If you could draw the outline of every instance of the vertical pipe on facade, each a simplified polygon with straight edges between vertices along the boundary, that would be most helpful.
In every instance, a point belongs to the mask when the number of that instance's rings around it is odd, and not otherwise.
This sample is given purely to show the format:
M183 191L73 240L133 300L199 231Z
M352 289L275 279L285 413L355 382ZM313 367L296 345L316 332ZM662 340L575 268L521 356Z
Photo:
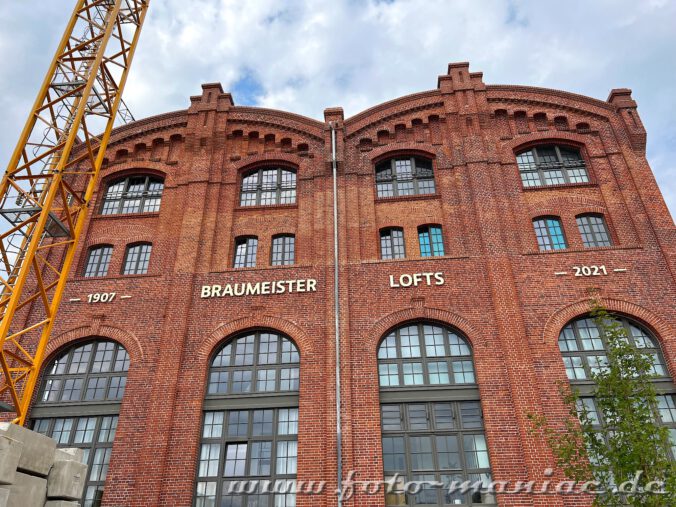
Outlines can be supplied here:
M336 409L337 481L338 492L342 486L342 433L341 410L341 387L340 364L340 311L339 288L339 250L338 227L337 182L336 132L334 122L330 122L331 134L332 166L333 194L333 230L334 236L333 241L334 245L334 300L335 322L335 355ZM339 492L337 503L338 507L342 507L342 499Z

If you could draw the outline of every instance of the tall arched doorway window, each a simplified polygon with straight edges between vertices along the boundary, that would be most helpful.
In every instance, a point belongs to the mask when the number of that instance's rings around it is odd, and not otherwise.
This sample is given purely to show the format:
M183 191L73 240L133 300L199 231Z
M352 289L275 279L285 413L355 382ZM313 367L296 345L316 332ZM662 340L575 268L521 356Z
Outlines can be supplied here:
M490 481L490 466L471 348L465 337L452 328L430 322L420 322L403 325L388 333L381 342L378 350L383 460L386 481L397 475L401 483L408 481L431 481L443 487L424 485L417 495L401 492L386 495L386 506L405 506L424 505L431 506L496 504L493 495L478 491L465 493L448 491L452 483L486 483Z
M194 506L201 507L217 505L223 507L295 507L294 491L297 465L298 403L300 357L296 345L287 337L273 331L262 330L238 335L223 344L212 359L209 371L202 426Z
M49 363L44 371L38 400L31 410L31 423L33 430L56 439L58 447L75 447L83 449L86 463L89 467L82 503L83 507L96 507L101 503L120 411L120 406L125 390L130 360L124 347L113 341L97 338L68 348Z

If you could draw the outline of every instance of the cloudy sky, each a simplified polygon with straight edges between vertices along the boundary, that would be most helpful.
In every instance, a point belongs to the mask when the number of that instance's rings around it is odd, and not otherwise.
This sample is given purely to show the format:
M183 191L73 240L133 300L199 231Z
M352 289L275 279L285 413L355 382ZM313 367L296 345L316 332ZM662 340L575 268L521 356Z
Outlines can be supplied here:
M436 87L436 76L445 72L447 62L470 61L472 71L483 71L486 84L522 84L563 89L605 100L611 88L631 87L648 132L648 157L673 216L676 210L676 1L665 0L294 0L153 0L124 99L138 118L188 107L188 96L200 93L200 83L220 81L238 105L255 105L292 111L321 120L325 107L342 106L347 116L388 99ZM76 0L0 0L0 166L4 168L42 78Z

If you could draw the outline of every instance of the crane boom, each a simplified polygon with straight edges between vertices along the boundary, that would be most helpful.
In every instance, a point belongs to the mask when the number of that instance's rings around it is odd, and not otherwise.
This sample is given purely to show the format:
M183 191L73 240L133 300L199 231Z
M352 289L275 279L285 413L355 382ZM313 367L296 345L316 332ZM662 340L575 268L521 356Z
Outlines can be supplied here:
M128 114L121 98L150 0L76 0L76 5L4 175L0 187L0 227L0 286L0 398L3 410L15 414L14 423L24 424L66 282L116 117L121 109Z

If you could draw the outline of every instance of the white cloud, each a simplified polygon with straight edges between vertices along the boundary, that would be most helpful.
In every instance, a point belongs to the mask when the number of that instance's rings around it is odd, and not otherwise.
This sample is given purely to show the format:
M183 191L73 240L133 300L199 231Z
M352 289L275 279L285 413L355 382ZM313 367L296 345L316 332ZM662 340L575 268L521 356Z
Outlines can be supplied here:
M559 88L605 99L611 87L632 87L649 134L648 149L653 168L672 209L676 213L676 179L674 175L676 115L676 67L671 63L676 42L676 2L621 0L583 1L499 0L402 0L391 2L348 0L258 0L249 3L238 0L153 0L125 98L137 118L187 107L189 95L198 94L202 82L220 81L226 90L233 90L237 82L247 75L261 84L254 95L259 105L286 110L321 119L324 107L343 106L348 116L397 96L436 87L436 76L445 72L448 61L470 61L472 70L483 71L486 83L523 84ZM0 162L4 164L32 99L74 0L5 0L0 7L0 20L5 28L0 39L0 104L4 113L0 130Z

